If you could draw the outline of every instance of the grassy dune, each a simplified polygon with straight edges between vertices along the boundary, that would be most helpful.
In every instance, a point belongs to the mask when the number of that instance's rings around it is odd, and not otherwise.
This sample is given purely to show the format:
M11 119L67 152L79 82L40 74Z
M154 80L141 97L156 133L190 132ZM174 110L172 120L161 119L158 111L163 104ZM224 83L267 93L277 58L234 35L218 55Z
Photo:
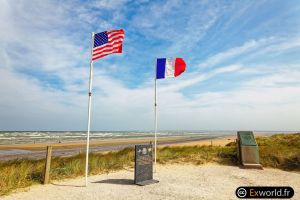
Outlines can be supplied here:
M300 171L300 133L296 133L298 134L293 134L289 135L285 134L280 134L274 135L270 137L262 137L256 138L260 149L260 156L261 164L265 167L271 167L289 171L290 170Z
M228 165L237 165L238 163L235 143L229 143L226 147L216 146L194 146L172 147L165 147L158 150L158 162L162 164L175 163L190 163L198 165L211 162ZM300 133L296 134L281 134L268 137L258 137L257 139L260 149L260 156L261 164L265 167L269 167L278 168L284 170L289 170L300 171ZM0 162L0 195L7 194L17 188L23 188L34 184L38 184L42 183L45 160L16 160L7 162ZM89 174L97 174L106 173L126 168L130 168L134 166L134 149L127 148L121 151L104 154L90 154L89 165ZM65 178L72 178L84 175L85 165L85 154L80 154L76 156L65 158L56 158L52 159L50 176L52 180L57 180Z
M232 165L236 165L238 162L237 157L236 146L227 146L223 147L219 146L183 146L181 147L166 147L159 149L158 156L158 162L162 164L175 163L190 163L198 165L207 163L212 162L223 164Z
M40 160L17 160L6 162L0 163L0 195L6 194L13 190L17 188L23 188L29 186L33 184L38 184L42 183L43 179L43 175L45 164L45 159ZM126 167L132 167L134 159L134 153L133 149L128 148L121 151L104 154L89 154L89 174L94 174L107 173L113 171L122 169ZM57 157L51 160L51 166L50 179L53 180L57 180L67 178L73 178L79 176L83 176L85 172L85 154L81 154L72 157L62 158Z

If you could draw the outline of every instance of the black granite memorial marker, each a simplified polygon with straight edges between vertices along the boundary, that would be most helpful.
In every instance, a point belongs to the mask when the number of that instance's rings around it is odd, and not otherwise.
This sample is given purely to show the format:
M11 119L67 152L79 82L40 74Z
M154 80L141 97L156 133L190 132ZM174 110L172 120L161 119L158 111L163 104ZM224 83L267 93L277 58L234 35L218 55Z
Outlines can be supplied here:
M157 180L153 180L153 167L152 148L152 144L148 144L150 145L135 145L135 169L134 180L135 184L143 186L146 185L159 182Z

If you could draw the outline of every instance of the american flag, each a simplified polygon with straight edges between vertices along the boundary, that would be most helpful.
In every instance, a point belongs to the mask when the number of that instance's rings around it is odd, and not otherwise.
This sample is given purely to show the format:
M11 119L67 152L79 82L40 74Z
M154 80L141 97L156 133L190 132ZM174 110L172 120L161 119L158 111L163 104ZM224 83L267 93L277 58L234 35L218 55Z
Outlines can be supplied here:
M97 59L105 56L110 54L117 53L122 53L122 44L124 37L124 30L122 29L118 30L106 31L104 32L98 33L94 35L94 44L92 52L92 60L96 60Z

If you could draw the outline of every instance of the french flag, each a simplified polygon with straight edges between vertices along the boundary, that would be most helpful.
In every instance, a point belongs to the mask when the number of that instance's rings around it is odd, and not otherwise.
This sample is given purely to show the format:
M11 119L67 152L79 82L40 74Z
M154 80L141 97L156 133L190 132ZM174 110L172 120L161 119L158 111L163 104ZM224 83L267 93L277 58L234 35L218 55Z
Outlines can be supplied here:
M173 77L177 77L178 76L185 71L186 65L186 64L182 58L159 58L157 59L156 70L156 79L161 79Z

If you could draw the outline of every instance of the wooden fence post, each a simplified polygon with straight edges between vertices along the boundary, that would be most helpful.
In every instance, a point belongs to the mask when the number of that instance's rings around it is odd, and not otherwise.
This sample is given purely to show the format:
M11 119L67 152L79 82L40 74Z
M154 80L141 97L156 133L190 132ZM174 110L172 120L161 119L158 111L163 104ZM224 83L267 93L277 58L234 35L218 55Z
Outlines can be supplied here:
M50 170L51 162L52 150L52 146L47 146L46 162L45 165L44 180L44 184L48 184L49 182Z

